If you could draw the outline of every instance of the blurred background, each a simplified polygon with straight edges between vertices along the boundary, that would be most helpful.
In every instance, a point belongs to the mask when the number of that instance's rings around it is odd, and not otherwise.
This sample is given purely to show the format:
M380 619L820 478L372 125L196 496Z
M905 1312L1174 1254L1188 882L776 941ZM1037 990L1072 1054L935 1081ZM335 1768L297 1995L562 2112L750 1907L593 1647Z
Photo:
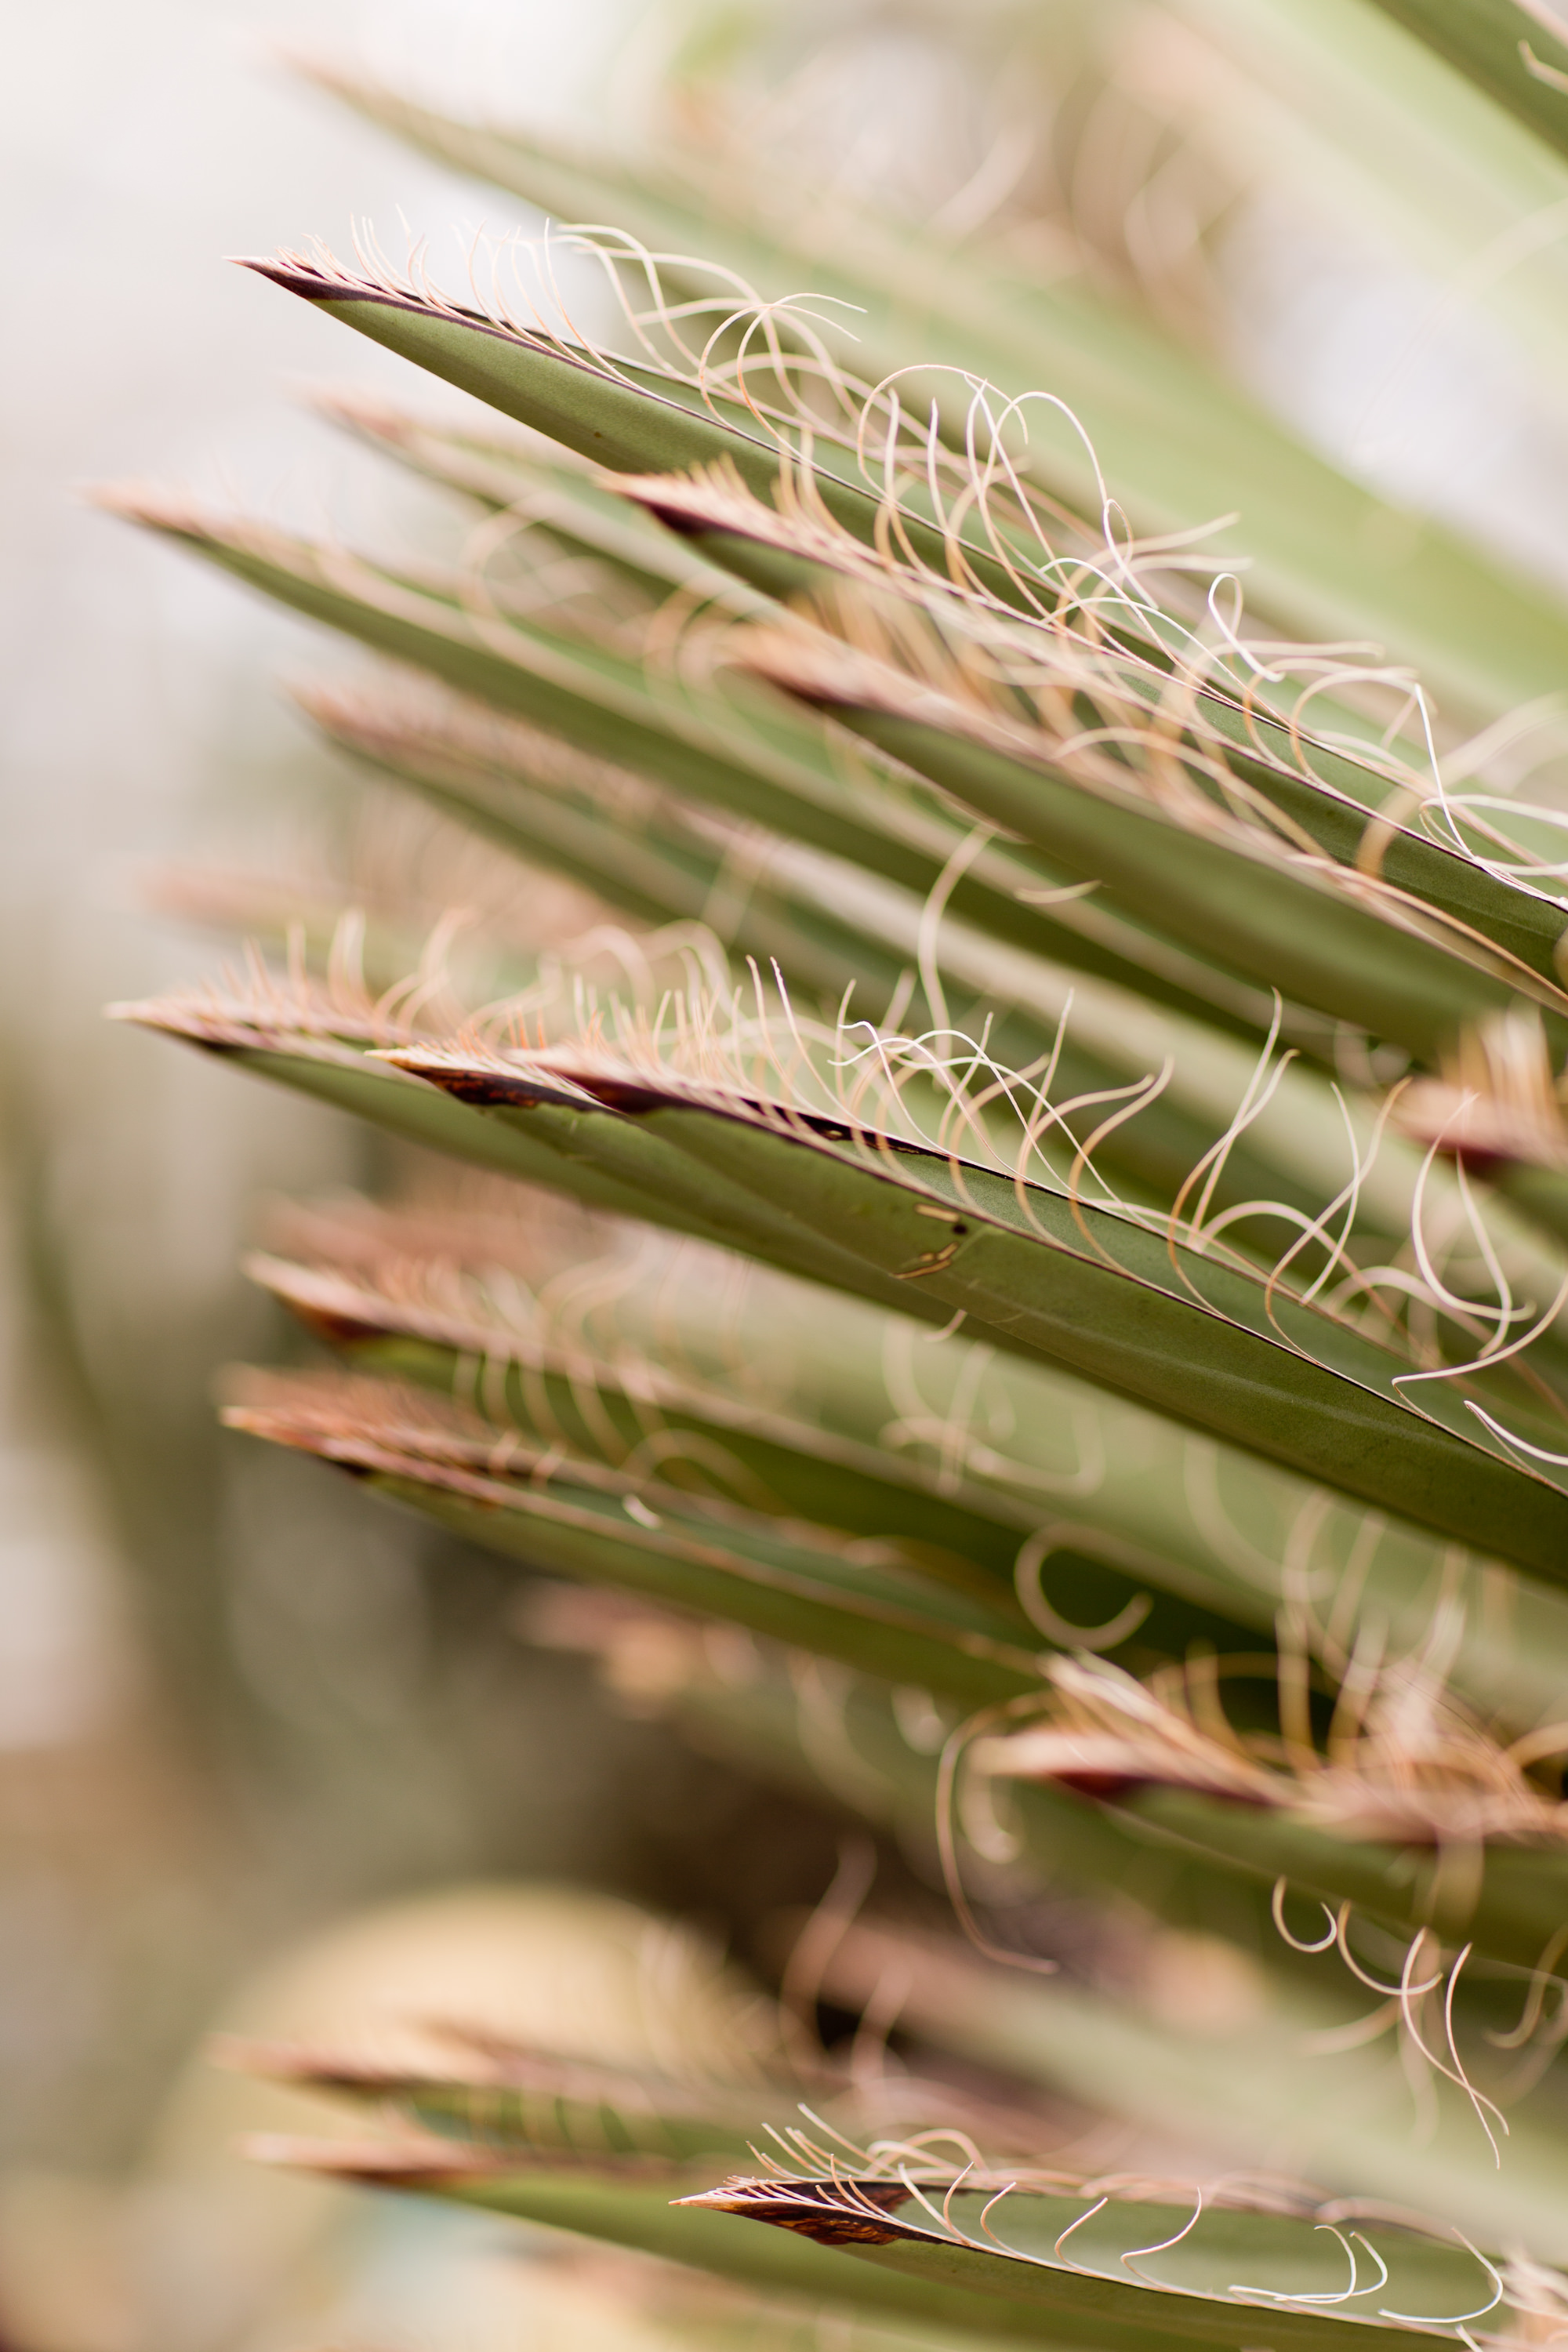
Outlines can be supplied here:
M348 530L367 518L416 538L430 518L298 410L290 380L335 372L369 384L398 375L224 259L373 222L398 250L404 220L445 238L496 200L422 163L291 79L280 53L303 43L472 106L485 91L543 120L591 120L609 73L628 82L627 7L510 5L84 4L19 18L4 100L5 202L17 233L19 328L5 382L5 858L0 955L0 2335L27 2342L134 2342L110 2188L144 2158L167 2089L236 1983L365 1905L457 1883L542 1875L619 1889L723 1923L675 1822L725 1828L746 1795L696 1771L669 1739L597 1704L584 1667L530 1653L509 1633L516 1578L384 1512L364 1513L347 1486L217 1431L211 1392L225 1361L273 1349L268 1313L236 1270L265 1197L359 1184L374 1174L360 1131L101 1019L106 1002L152 992L216 961L217 943L157 914L158 877L198 862L294 878L353 860L360 787L333 772L277 688L323 654L286 622L94 512L78 494L91 480L148 474ZM186 2279L174 2298L191 2342L224 2340L237 2323ZM830 1833L784 1865L793 1900L815 1895L833 1864Z
M372 224L392 257L426 233L449 283L473 231L510 229L519 208L414 156L289 74L289 49L351 60L454 110L631 138L652 121L706 135L667 91L702 63L805 169L921 217L962 202L1018 129L1018 85L1005 80L1018 10L965 0L777 11L533 0L58 0L14 17L0 100L14 330L3 378L5 857L0 866L0 2340L23 2352L137 2352L156 2313L163 2349L294 2340L329 2324L377 2342L433 2340L405 2287L412 2239L469 2227L408 2214L354 2225L386 2241L284 2305L268 2298L327 2191L235 2187L220 2151L261 2095L203 2085L192 2055L214 2019L323 2026L343 1991L465 1980L504 2022L541 1882L652 1906L693 1926L682 1963L708 1999L720 1949L757 1959L779 1911L817 1900L837 1866L837 1823L694 1759L664 1727L606 1697L579 1658L523 1645L511 1570L377 1507L313 1464L218 1433L210 1399L219 1366L278 1350L269 1309L236 1272L268 1201L374 1183L374 1145L349 1123L101 1018L101 1008L216 967L224 944L172 910L194 866L363 890L378 859L425 856L316 746L277 681L331 666L311 634L89 508L79 485L146 475L342 532L423 544L451 526L437 506L304 414L291 389L312 376L405 392L400 367L224 260ZM1033 129L1058 154L1059 241L1040 231L1042 269L1087 268L1210 349L1341 461L1568 587L1568 439L1542 359L1539 295L1564 268L1559 226L1509 247L1507 220L1455 225L1394 194L1352 121L1334 144L1291 108L1290 11L1228 11L1051 6L1030 10ZM226 2180L248 2219L186 2226L195 2180ZM465 2344L521 2324L487 2284L462 2309ZM582 908L544 893L533 920L567 929ZM581 1914L614 1947L632 1913Z

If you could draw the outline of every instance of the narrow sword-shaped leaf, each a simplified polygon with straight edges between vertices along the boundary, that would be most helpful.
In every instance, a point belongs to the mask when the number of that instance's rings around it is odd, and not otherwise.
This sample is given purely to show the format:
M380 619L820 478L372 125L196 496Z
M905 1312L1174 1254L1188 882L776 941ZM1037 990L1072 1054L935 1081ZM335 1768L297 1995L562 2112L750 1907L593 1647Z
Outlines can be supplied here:
M1126 1218L891 1139L862 1139L830 1120L758 1125L756 1105L721 1097L706 1107L659 1084L563 1079L559 1064L528 1073L519 1064L399 1045L384 1051L479 1114L479 1129L379 1092L348 1046L291 1048L281 1019L270 1029L199 1001L121 1008L125 1015L235 1055L334 1100L382 1107L405 1132L449 1136L448 1149L608 1207L637 1199L640 1214L938 1324L965 1314L974 1333L1063 1368L1415 1522L1559 1580L1568 1495L1551 1475L1518 1465L1447 1381L1426 1381L1416 1410L1397 1385L1415 1366L1242 1268L1173 1244ZM482 1137L486 1118L518 1129L521 1153ZM616 1100L607 1110L591 1086Z
M1563 990L1549 974L1563 910L1522 891L1506 893L1512 938L1496 945L1466 922L1476 868L1455 857L1457 912L1432 898L1397 899L1352 868L1286 850L1239 826L1179 822L1134 783L1054 773L1048 741L968 723L952 703L889 667L836 655L820 642L752 639L747 656L776 683L804 696L986 817L1016 832L1067 872L1104 883L1129 912L1148 920L1157 909L1163 926L1187 945L1201 938L1210 952L1249 979L1265 980L1312 1008L1399 1042L1424 1058L1527 990L1563 1017Z
M504 1447L503 1431L515 1430L542 1453L552 1446L607 1463L643 1481L638 1491L656 1505L661 1487L728 1496L750 1509L899 1544L921 1569L986 1602L1012 1640L1034 1647L1041 1633L1013 1599L1014 1565L1039 1515L1018 1497L941 1478L886 1452L710 1391L684 1386L651 1365L642 1371L529 1344L520 1335L420 1311L343 1277L256 1257L247 1268L359 1369L409 1380L483 1411ZM1128 1609L1125 1580L1077 1553L1057 1562L1052 1589L1068 1618L1087 1627L1126 1614L1142 1650L1179 1656L1195 1638L1232 1650L1246 1638L1235 1622L1180 1601L1156 1600Z
M1517 5L1515 0L1376 0L1376 4L1562 155L1568 154L1568 33L1550 7Z
M427 2142L432 2137L493 2164L509 2158L530 2165L562 2158L631 2172L702 2168L716 2180L726 2164L756 2162L760 2144L795 2154L826 2126L853 2146L873 2136L958 2124L982 2136L993 2155L1033 2153L1036 2121L1026 2108L998 2104L905 2074L856 2081L830 2058L806 2056L795 2067L729 2077L693 2070L677 2075L542 2050L450 2023L436 2030L452 2052L446 2064L414 2069L324 2048L221 2037L212 2051L220 2064L268 2080L292 2084L394 2117Z
M552 1571L597 1580L807 1647L868 1672L931 1687L967 1706L985 1706L1038 1688L1037 1666L1008 1612L961 1593L885 1547L855 1543L832 1530L779 1527L758 1515L662 1490L655 1510L642 1499L641 1483L489 1433L467 1442L395 1402L368 1402L363 1388L295 1384L271 1401L230 1409L230 1424L351 1467L392 1498L409 1503L484 1545Z
M1337 1912L1347 1904L1410 1937L1426 1927L1450 1945L1468 1944L1479 1955L1526 1971L1538 1968L1568 1915L1568 1847L1560 1837L1468 1840L1460 1831L1449 1845L1423 1846L1340 1832L1308 1819L1178 1789L1151 1785L1110 1801L1118 1812L1152 1835L1208 1862L1227 1864L1271 1885L1283 1881Z
M358 1025L346 1016L337 1036L290 1020L287 1007L226 1003L207 991L194 995L111 1007L111 1014L185 1040L250 1070L382 1124L393 1132L499 1174L563 1192L592 1208L661 1225L676 1233L721 1243L743 1231L772 1264L903 1308L910 1303L894 1276L879 1278L831 1240L709 1170L700 1170L652 1131L583 1115L585 1098L546 1087L527 1132L500 1133L483 1108L465 1118L460 1089L447 1087L445 1106L434 1088L389 1087L400 1074L386 1059L374 1023Z
M716 2167L693 2167L682 2176L657 2160L562 2159L528 2164L473 2149L460 2150L434 2138L365 2143L269 2137L250 2142L248 2152L258 2158L346 2181L440 2198L660 2257L751 2287L769 2296L821 2305L837 2268L826 2251L773 2232L758 2247L735 2242L742 2234L722 2215L700 2213L674 2203L681 2189L707 2186Z
M734 2181L691 2201L800 2233L841 2249L879 2276L971 2291L975 2325L992 2298L1034 2311L1036 2327L1064 2345L1180 2344L1251 2347L1261 2331L1279 2352L1331 2345L1387 2345L1410 2333L1452 2331L1450 2315L1500 2299L1493 2272L1466 2247L1370 2229L1363 2242L1377 2246L1380 2267L1362 2273L1345 2262L1341 2245L1305 2215L1234 2211L1196 2200L1142 2202L1107 2195L1103 2202L994 2181L944 2192L873 2179Z
M912 1146L868 1136L858 1151L853 1129L778 1114L763 1124L754 1107L667 1091L658 1080L612 1081L580 1066L573 1076L616 1104L612 1123L647 1130L734 1188L714 1210L714 1236L791 1271L792 1235L835 1234L843 1286L887 1302L896 1283L935 1321L963 1312L975 1333L1067 1369L1375 1505L1560 1580L1568 1526L1568 1486L1553 1483L1562 1474L1518 1467L1447 1381L1423 1382L1419 1410L1396 1385L1415 1369L1357 1330L1297 1303L1241 1267L1222 1265L1111 1213ZM410 1051L398 1062L502 1118L527 1122L557 1089L563 1064L531 1074L516 1059L480 1066L460 1055ZM579 1123L584 1148L593 1150L604 1130L586 1111Z
M1166 703L1173 676L1191 699L1192 719L1180 732L1194 752L1186 781L1220 813L1232 778L1274 811L1299 841L1417 907L1429 907L1453 927L1455 945L1468 933L1515 961L1520 984L1545 982L1560 995L1557 951L1568 918L1549 869L1539 890L1492 870L1455 845L1458 818L1443 810L1444 839L1415 827L1399 805L1411 786L1430 800L1433 785L1416 752L1401 783L1384 766L1353 758L1342 746L1300 736L1187 649L1159 665L1099 647L1090 665L1086 635L1068 633L1067 654L1037 632L1017 632L1010 648L1016 658L1034 653L1035 675L1021 666L1020 680L1095 695L1097 683L1109 706L1108 723L1150 730L1150 748L1170 757L1173 729ZM718 553L758 540L788 551L814 617L829 632L852 635L873 617L867 605L879 578L847 537L773 510L720 481L673 482L627 481L624 491L681 530L699 529ZM905 655L920 692L913 705L929 725L1048 767L1058 747L1047 728L1022 725L998 695L988 730L984 709L964 708L961 670L944 712L942 694ZM821 698L831 708L837 686L849 708L881 708L895 717L911 704L908 677L892 687L874 664L846 662L837 677L829 657ZM810 640L763 631L757 667L796 693L817 699ZM913 603L921 586L910 566L882 559L880 582ZM951 661L969 650L962 635L948 647L933 631L930 653ZM1079 783L1089 781L1082 762L1068 760L1066 772ZM1082 733L1080 711L1066 723L1068 741ZM1213 772L1216 754L1224 758L1226 780ZM1014 827L1026 838L1038 838L1015 817ZM841 593L845 580L858 582L858 592Z
M1422 1655L1438 1606L1456 1646L1448 1671L1455 1689L1493 1721L1523 1731L1555 1718L1568 1666L1568 1599L1531 1579L1362 1509L1261 1461L1193 1435L1175 1423L962 1333L936 1343L906 1316L888 1318L851 1298L782 1281L754 1266L741 1286L732 1262L683 1248L656 1255L644 1281L606 1264L602 1303L563 1343L647 1379L660 1362L767 1424L778 1419L912 1465L950 1497L972 1494L1039 1538L1041 1598L1063 1618L1086 1628L1115 1618L1143 1591L1167 1590L1218 1617L1272 1635L1283 1608L1310 1654L1342 1661L1370 1625L1390 1657ZM449 1272L423 1294L436 1312L474 1318L500 1350L521 1328L525 1347L563 1343L549 1319L521 1321L510 1285L489 1305L491 1270L518 1263L495 1234L446 1225L437 1236L384 1239L395 1301L407 1304L406 1254L435 1248ZM363 1222L346 1212L325 1224L314 1215L287 1245L369 1281ZM1081 1583L1079 1561L1100 1563L1094 1580Z
M528 860L551 865L642 921L701 920L715 929L733 958L781 970L793 993L872 1013L906 996L905 1024L918 1033L936 1022L939 1008L912 979L921 959L922 908L911 893L802 857L769 838L696 826L633 777L586 759L561 744L469 707L399 722L357 695L326 692L300 698L335 740ZM1147 1075L1172 1053L1166 1038L1147 1035L1136 1001L1100 1002L1052 969L1000 951L970 927L947 922L936 937L951 1003L941 1003L942 1022L980 1037L992 1062L1010 1067L1052 1065L1059 1097L1096 1099ZM1213 1052L1213 1040L1199 1033L1175 1056L1173 1082L1131 1123L1114 1129L1100 1147L1103 1164L1150 1199L1169 1203L1219 1139L1253 1072L1239 1066L1225 1105L1193 1099L1185 1074ZM1260 1150L1251 1133L1236 1139L1215 1173L1215 1207L1268 1200L1315 1217L1328 1194L1300 1150ZM1125 984L1143 976L1076 935L1071 949L1078 967L1102 960ZM1408 1234L1405 1207L1384 1227L1397 1244ZM1368 1192L1362 1222L1372 1227L1381 1205Z
M377 688L299 689L300 704L335 743L529 861L563 871L635 919L653 923L700 919L736 958L779 964L794 992L812 990L836 1006L852 986L857 1013L890 1003L921 962L923 903L899 884L808 855L757 828L741 832L612 765L464 698L441 698L390 679ZM1022 1066L1058 1048L1059 1092L1079 1095L1143 1074L1149 1046L1129 1032L1148 998L1202 1027L1174 1071L1174 1098L1162 1097L1131 1136L1109 1140L1135 1160L1153 1147L1163 1166L1150 1181L1173 1191L1219 1132L1205 1107L1195 1124L1180 1104L1189 1066L1212 1045L1213 1029L1259 1040L1270 1028L1270 1002L1104 912L1090 894L1065 906L1030 907L1017 927L1030 935L1026 962L973 923L945 919L936 936L936 960L959 1010L973 997L976 1030L991 1016L991 1057ZM1321 1201L1300 1189L1299 1145L1263 1169L1242 1137L1219 1180L1238 1184L1235 1198L1281 1197L1315 1213ZM1113 1007L1077 991L1072 1019L1063 1025L1072 972L1108 982L1121 992ZM913 999L935 1017L921 981ZM1310 1035L1310 1048L1323 1049L1327 1034ZM1171 1133L1153 1139L1169 1115Z
M326 75L327 86L405 138L518 194L563 221L612 222L664 257L700 256L726 265L768 298L802 287L850 306L842 314L874 371L931 365L926 389L949 411L949 428L961 437L970 380L984 373L1010 396L1047 390L1076 414L1140 530L1190 528L1242 509L1239 539L1257 563L1256 590L1302 635L1376 639L1479 706L1495 711L1556 687L1568 625L1549 597L1428 521L1379 533L1387 502L1331 467L1174 339L1083 284L1027 279L974 240L952 257L858 210L838 193L830 205L801 205L797 190L769 189L764 165L751 160L752 199L731 173L709 187L685 160L663 153L638 166L609 154L584 154L540 134L462 124L371 84ZM1028 462L1059 493L1098 513L1100 491L1073 436L1037 420ZM813 324L831 336L835 312L818 307ZM1436 22L1447 0L1411 0ZM1465 0L1465 15L1484 16L1487 0ZM669 268L672 286L700 275Z
M1308 1984L1260 1968L1255 1953L1230 1964L1224 1947L1169 1951L1177 1966L1208 1963L1215 1986L1231 1990L1207 2015L1160 2015L1156 1946L1154 2000L1147 2004L1105 1997L1059 1976L1047 1979L990 1963L956 1939L915 1935L903 1924L868 1919L850 1925L826 1964L823 1993L854 2012L865 2009L889 1968L902 1961L911 1986L901 2017L907 2032L972 2063L1015 2073L1182 2139L1194 2134L1217 2163L1309 2178L1339 2193L1421 2209L1495 2242L1521 2242L1545 2263L1568 2258L1568 2165L1550 2116L1513 2108L1500 2171L1463 2099L1447 2100L1430 2134L1411 2130L1410 2085L1389 2066L1384 2043L1322 2053L1352 2020L1364 1989L1350 1984L1355 2001L1326 2000L1321 1979Z
M337 390L316 395L316 409L379 452L403 463L421 477L507 515L515 530L509 544L531 543L532 533L606 564L641 593L662 600L676 589L698 602L711 602L735 611L765 611L769 602L744 585L732 571L702 562L689 544L628 512L626 502L585 470L546 461L534 449L515 448L431 419L415 416L360 392Z
M867 2311L994 2340L1059 2345L1065 2352L1140 2352L1143 2346L1201 2346L1246 2352L1264 2335L1276 2352L1393 2352L1422 2338L1459 2341L1447 2315L1493 2300L1487 2268L1465 2248L1369 2223L1387 2275L1383 2294L1371 2289L1371 2265L1357 2320L1311 2302L1344 2288L1347 2267L1309 2219L1210 2208L1189 2239L1160 2256L1193 2212L1193 2202L1139 2201L1018 2185L994 2217L994 2241L972 2234L982 2210L1008 2183L952 2191L941 2180L922 2199L901 2179L844 2174L842 2188L817 2181L738 2182L675 2205L667 2181L641 2179L630 2167L513 2168L475 2158L445 2160L436 2143L362 2147L326 2142L266 2141L256 2152L338 2177L436 2195L681 2261L773 2294ZM1071 2254L1054 2250L1076 2221ZM1136 2271L1121 2260L1141 2249Z
M537 617L476 615L463 604L461 582L419 582L280 534L220 524L181 504L129 491L105 499L117 510L163 531L281 602L485 701L563 736L587 752L868 869L924 897L939 885L966 835L961 824L915 781L857 763L852 745L837 746L786 706L737 705L685 693L673 678L658 692L642 663L609 647L548 629ZM1049 894L1060 875L991 844L952 878L947 899L953 910L1000 939L1073 958L1076 932L1026 894ZM1190 997L1209 992L1231 1026L1268 1025L1267 1000L1205 978L1201 957L1167 950L1156 936L1142 965L1134 938L1116 959L1131 983L1161 994L1163 962L1171 985Z
M641 660L514 613L485 613L458 577L419 582L284 535L219 524L178 505L127 493L115 499L117 509L165 533L286 604L570 740L593 756L626 765L662 783L896 877L922 890L935 883L959 835L928 793L852 770L852 754L836 761L820 734L783 709L735 709L710 696L693 697L672 677L659 692ZM1005 906L1015 928L1028 918L999 892L985 892L986 914Z
M634 362L606 361L582 346L500 322L481 313L386 287L289 256L244 265L495 408L615 473L671 472L727 460L758 495L770 498L777 483L782 454L794 444L788 429L764 421L755 403ZM836 439L819 433L812 442L816 491L837 521L868 546L877 540L881 502L866 485L854 453ZM991 554L983 530L972 523L963 528L965 560L994 593L1013 604L1019 595L1008 567ZM936 573L947 576L949 549L942 530L914 510L904 519L910 543Z
M362 1118L407 1140L520 1181L569 1191L588 1207L626 1217L654 1218L679 1232L700 1232L676 1211L660 1209L643 1192L585 1168L564 1170L541 1131L507 1133L450 1096L443 1101L427 1087L400 1087L395 1071L345 1042L300 1033L281 1014L271 1024L253 1018L236 1020L216 1002L179 1003L113 1005L110 1014L193 1043L233 1064Z
M225 2066L388 2112L416 2130L488 2154L532 2158L555 2155L599 2161L644 2157L675 2167L742 2161L771 2125L780 2129L798 2121L799 2100L814 2095L828 2105L846 2087L827 2074L792 2085L763 2080L737 2083L674 2079L516 2044L468 2037L452 2028L456 2053L448 2070L411 2072L328 2050L225 2037L213 2053Z

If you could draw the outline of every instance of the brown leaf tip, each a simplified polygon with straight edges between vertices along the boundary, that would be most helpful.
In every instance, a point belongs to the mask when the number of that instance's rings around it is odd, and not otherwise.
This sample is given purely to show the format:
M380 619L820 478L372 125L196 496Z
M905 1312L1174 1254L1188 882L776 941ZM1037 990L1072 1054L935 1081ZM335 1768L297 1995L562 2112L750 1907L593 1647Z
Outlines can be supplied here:
M422 2087L426 2077L409 2069L315 2046L227 2033L210 2035L205 2048L209 2063L222 2070L275 2083L328 2091L393 2095ZM432 2142L445 2149L446 2141Z
M904 2182L881 2180L787 2181L737 2178L717 2188L675 2202L726 2212L782 2227L827 2246L879 2245L897 2242L911 2233L883 2218L910 2198Z
M472 2175L492 2173L500 2168L493 2155L436 2138L409 2136L378 2140L297 2137L280 2134L251 2135L241 2143L243 2154L260 2163L366 2183L388 2182L405 2186L432 2184Z
M121 519L170 534L187 537L205 535L211 526L202 510L187 494L154 482L127 481L87 484L80 493L92 505Z
M272 257L228 256L234 265L247 268L285 289L311 301L349 299L357 294L363 299L372 291L366 288L336 283L326 272L293 254Z

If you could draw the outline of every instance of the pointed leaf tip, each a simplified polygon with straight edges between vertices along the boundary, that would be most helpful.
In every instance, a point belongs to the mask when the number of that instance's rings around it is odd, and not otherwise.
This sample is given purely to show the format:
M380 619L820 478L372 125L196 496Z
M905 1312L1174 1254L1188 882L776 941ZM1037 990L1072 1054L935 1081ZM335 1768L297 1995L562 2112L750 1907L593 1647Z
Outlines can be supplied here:
M172 494L154 484L136 481L117 482L89 482L79 486L79 496L101 510L128 520L156 523L162 520L163 509L174 503Z
M250 270L282 288L309 300L320 301L335 293L342 295L344 289L336 287L321 273L294 257L236 256L225 257L232 265Z
M333 2139L268 2133L246 2136L240 2142L240 2152L253 2161L270 2166L306 2170L372 2185L382 2182L408 2187L431 2186L497 2170L495 2159L487 2152L433 2137L402 2137L396 2139Z
M672 2202L712 2210L782 2227L827 2246L892 2244L910 2232L881 2219L882 2213L909 2201L910 2192L903 2179L824 2183L763 2181L738 2177L715 2188ZM864 2211L846 2210L851 2203Z

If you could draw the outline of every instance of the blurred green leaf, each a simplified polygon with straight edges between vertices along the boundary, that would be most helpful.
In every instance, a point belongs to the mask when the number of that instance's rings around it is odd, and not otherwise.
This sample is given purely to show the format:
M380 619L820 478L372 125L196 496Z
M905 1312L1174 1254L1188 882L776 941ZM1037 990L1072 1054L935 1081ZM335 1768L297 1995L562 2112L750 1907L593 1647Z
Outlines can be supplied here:
M1375 0L1377 4L1562 155L1568 152L1568 39L1549 7L1515 5L1515 0Z

